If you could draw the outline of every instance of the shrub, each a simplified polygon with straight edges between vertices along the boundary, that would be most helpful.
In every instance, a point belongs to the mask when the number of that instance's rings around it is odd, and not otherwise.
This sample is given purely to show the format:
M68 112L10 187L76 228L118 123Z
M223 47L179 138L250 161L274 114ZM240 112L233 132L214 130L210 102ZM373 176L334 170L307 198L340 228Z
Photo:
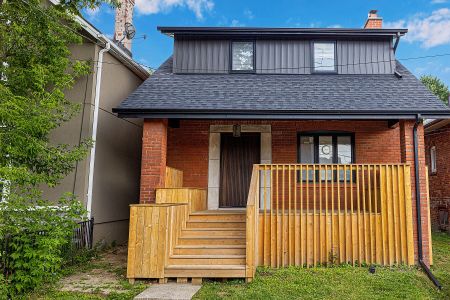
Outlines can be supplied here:
M57 277L62 265L65 251L69 247L73 231L84 212L80 203L68 195L60 199L56 205L47 201L29 199L39 199L36 194L31 194L27 200L17 196L10 197L7 202L0 203L0 237L3 241L2 245L7 244L6 257L2 258L6 262L7 274L5 279L8 292L11 296L18 295L33 289L44 282L53 280Z

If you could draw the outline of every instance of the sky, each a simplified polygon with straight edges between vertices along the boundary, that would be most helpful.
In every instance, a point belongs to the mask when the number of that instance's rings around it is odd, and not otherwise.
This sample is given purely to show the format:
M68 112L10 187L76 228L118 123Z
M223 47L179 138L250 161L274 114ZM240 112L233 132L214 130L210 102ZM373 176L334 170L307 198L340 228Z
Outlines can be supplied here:
M327 27L360 28L364 25L369 10L376 9L382 18L384 28L408 28L409 32L401 39L397 52L397 58L418 77L429 74L436 76L450 86L450 0L288 0L270 1L266 0L136 0L133 22L137 32L132 46L133 58L140 63L153 68L157 67L172 54L173 39L158 32L156 26L236 26L259 27ZM104 4L98 10L87 10L83 12L85 18L105 34L112 37L114 32L114 10Z

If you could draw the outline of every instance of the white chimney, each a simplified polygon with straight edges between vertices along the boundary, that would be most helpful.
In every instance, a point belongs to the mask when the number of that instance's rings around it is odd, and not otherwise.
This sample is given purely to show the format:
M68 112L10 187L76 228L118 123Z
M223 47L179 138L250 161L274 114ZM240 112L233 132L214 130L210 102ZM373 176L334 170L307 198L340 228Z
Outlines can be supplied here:
M133 12L135 1L133 0L120 0L119 3L120 6L116 9L115 22L115 30L114 39L121 42L124 46L126 48L131 52L131 40L129 40L125 37L124 39L125 23L132 23L133 19Z

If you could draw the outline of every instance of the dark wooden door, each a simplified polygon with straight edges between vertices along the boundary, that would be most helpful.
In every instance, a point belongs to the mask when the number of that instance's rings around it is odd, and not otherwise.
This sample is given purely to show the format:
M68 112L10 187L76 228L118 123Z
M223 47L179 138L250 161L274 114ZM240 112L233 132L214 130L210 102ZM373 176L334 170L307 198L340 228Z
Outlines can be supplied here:
M219 205L221 207L245 207L246 205L249 188L251 179L253 164L260 164L260 133L242 133L240 137L233 137L233 134L221 134L221 151Z

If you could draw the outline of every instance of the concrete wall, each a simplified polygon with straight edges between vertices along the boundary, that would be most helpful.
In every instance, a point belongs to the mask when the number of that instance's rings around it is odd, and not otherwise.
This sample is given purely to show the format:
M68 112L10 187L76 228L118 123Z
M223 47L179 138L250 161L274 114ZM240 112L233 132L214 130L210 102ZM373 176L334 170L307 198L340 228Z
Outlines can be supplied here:
M138 202L139 194L139 189L142 125L139 121L120 119L112 113L112 108L116 106L141 84L142 80L110 54L106 53L104 57L98 125L97 137L92 210L92 215L95 219L94 234L95 241L104 240L108 242L116 241L120 243L127 241L128 232L129 204ZM78 80L73 89L67 91L67 97L72 101L81 104L81 112L71 120L52 132L50 139L56 143L64 143L77 145L81 140L91 138L94 106L97 64L92 63L92 73ZM87 199L89 160L89 155L82 161L78 162L75 170L65 177L57 187L53 188L43 187L44 197L54 200L58 198L65 192L72 192L86 205ZM82 45L75 45L71 47L73 57L79 59L97 61L100 47L91 43L87 42Z

